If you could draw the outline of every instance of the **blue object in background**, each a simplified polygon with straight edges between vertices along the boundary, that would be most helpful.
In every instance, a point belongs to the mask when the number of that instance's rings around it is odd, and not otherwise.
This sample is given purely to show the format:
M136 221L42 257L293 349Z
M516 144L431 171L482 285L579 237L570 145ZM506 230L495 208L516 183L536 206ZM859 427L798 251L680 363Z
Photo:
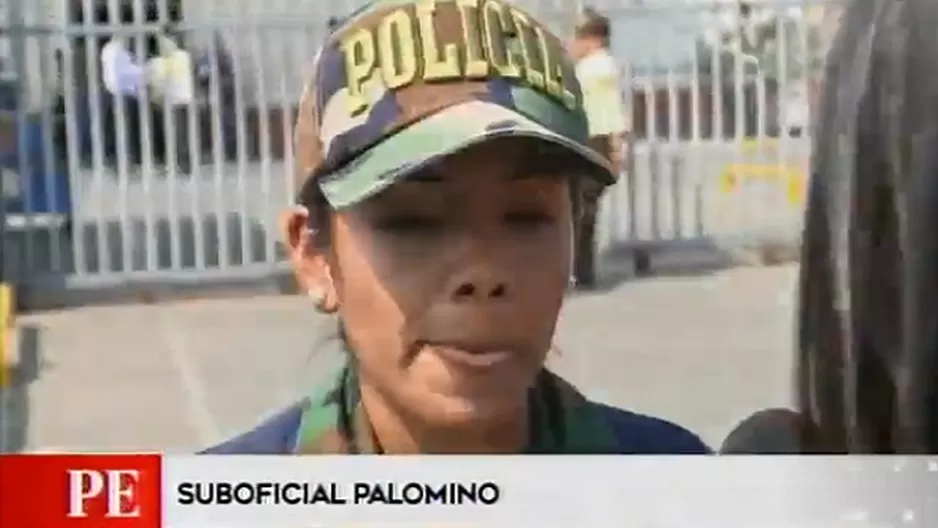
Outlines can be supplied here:
M17 122L16 107L17 102L16 91L18 87L15 81L2 81L0 85L0 124L6 141L0 142L0 168L4 182L3 197L6 213L11 214L31 213L70 216L72 212L72 205L69 179L65 164L56 156L54 146L46 144L45 139L54 137L54 130L44 132L41 113L26 115L25 125L21 131ZM45 156L47 149L51 149L51 171L47 172ZM7 188L13 182L19 183L14 189ZM26 157L21 159L21 153Z

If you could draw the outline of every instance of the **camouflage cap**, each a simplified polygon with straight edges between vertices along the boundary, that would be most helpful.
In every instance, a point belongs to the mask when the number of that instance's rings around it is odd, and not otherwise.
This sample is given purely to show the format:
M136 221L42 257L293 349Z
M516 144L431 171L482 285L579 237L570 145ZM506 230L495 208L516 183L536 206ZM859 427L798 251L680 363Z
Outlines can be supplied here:
M607 184L616 180L608 161L587 146L588 132L581 92L572 62L557 37L526 13L501 0L376 0L341 23L316 56L312 79L301 98L295 135L298 187L301 199L315 182L335 209L352 205L372 196L429 163L491 138L507 136L533 137L565 147L578 154L587 162L585 174Z

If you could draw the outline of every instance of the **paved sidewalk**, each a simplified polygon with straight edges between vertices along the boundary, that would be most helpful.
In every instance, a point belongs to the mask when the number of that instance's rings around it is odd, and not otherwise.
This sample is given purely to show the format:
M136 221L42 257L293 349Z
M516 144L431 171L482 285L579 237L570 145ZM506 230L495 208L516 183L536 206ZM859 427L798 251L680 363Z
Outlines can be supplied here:
M10 450L53 448L84 450L191 450L248 427L262 415L299 396L315 380L334 371L338 358L327 338L332 326L301 297L267 297L253 299L194 301L148 306L86 308L22 316L18 320L25 348L20 350L19 387L6 390L0 403L0 447ZM631 280L605 293L571 297L564 312L557 341L562 354L550 360L592 397L680 421L716 444L742 415L761 407L787 404L790 394L795 267L741 268L707 274Z

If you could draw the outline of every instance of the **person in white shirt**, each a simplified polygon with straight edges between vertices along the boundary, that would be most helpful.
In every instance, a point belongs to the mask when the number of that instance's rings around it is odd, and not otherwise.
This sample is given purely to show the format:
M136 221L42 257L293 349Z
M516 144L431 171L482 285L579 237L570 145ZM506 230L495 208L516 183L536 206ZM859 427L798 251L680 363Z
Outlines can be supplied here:
M139 64L127 48L123 39L116 35L101 48L100 56L104 86L110 94L118 96L140 97L147 80L145 68Z
M104 101L106 114L104 135L106 156L115 160L120 149L117 143L118 127L123 127L125 140L124 149L128 155L130 163L137 164L141 162L140 103L146 87L147 77L144 67L139 64L129 50L123 38L115 35L102 48L100 52L101 71L103 84L110 97Z
M630 122L628 113L623 103L619 69L615 59L609 51L610 28L608 19L592 9L586 8L582 13L571 48L571 53L577 61L576 73L582 89L592 147L610 160L619 175L624 171ZM579 289L590 289L596 286L595 259L595 228L599 201L603 188L583 188L583 212L577 229L576 250L574 266L574 280Z

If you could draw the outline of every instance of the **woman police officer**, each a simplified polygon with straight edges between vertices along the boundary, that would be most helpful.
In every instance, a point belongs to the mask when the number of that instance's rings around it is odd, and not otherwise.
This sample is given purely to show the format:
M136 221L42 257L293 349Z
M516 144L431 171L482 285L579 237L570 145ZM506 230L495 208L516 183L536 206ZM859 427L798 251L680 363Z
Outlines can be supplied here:
M296 132L298 204L283 214L281 223L290 259L298 281L320 311L336 315L348 360L334 381L249 432L213 448L207 453L573 453L707 453L707 447L693 434L669 422L592 402L544 366L568 283L579 182L589 179L607 184L614 181L608 162L587 147L587 128L573 66L558 38L522 11L502 1L379 0L352 15L333 32L317 56L313 78L302 98Z

